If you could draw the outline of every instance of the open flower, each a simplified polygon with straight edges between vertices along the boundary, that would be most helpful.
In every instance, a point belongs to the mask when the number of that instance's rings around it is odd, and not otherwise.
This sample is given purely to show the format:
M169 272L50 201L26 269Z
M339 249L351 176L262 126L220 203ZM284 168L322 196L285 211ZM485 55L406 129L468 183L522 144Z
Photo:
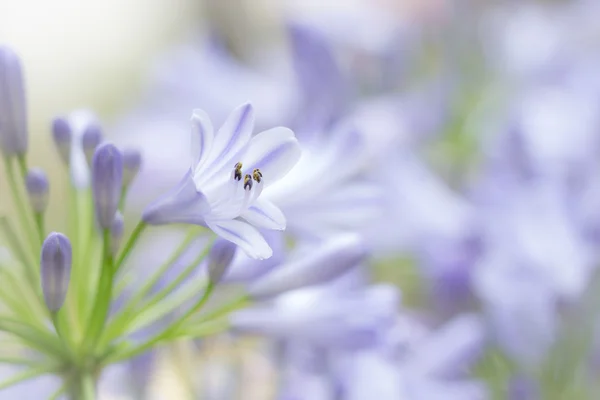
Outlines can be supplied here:
M237 244L251 257L259 259L269 258L273 252L257 228L284 230L286 225L285 217L279 208L271 202L260 197L263 189L285 176L300 158L300 148L293 132L286 127L277 127L252 136L254 124L254 114L251 104L245 104L233 111L215 135L209 116L201 110L194 110L192 117L192 165L188 172L177 186L146 209L143 216L145 222L151 224L186 223L206 226L225 239Z

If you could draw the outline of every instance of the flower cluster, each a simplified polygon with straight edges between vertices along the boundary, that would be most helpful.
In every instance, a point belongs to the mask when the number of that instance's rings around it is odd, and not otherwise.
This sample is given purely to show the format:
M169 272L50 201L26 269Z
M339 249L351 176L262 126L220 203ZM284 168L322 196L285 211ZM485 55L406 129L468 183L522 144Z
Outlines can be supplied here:
M175 47L160 66L145 101L109 127L88 110L75 110L47 122L58 159L56 171L32 166L24 67L13 48L0 45L0 146L3 170L0 222L0 397L93 400L112 395L148 400L159 391L161 372L175 365L189 398L312 400L464 400L552 398L595 398L598 361L597 275L600 211L598 160L600 79L598 57L588 55L597 43L596 23L586 16L599 10L592 2L491 4L471 9L463 5L414 7L415 25L395 16L392 6L350 2L336 16L291 12L282 25L287 51L272 51L267 68L247 61L215 25L204 42ZM64 188L53 183L63 177L70 183ZM254 393L267 387L268 395Z

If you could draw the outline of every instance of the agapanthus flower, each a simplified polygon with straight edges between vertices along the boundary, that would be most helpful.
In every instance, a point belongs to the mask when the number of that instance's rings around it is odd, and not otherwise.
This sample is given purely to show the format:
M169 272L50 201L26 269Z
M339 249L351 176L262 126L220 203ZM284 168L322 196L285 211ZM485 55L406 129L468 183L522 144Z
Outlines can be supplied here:
M252 136L254 118L251 105L244 105L237 109L215 135L207 115L197 110L193 116L193 166L177 190L156 203L131 232L128 226L129 214L124 213L127 193L141 163L140 153L124 152L113 144L102 142L97 118L85 110L54 119L50 125L56 147L71 182L60 204L68 210L62 233L48 231L45 222L54 188L44 171L29 168L26 153L3 152L10 197L15 212L0 214L0 331L2 335L0 363L9 367L0 371L0 391L17 397L23 389L38 397L36 390L42 391L50 398L94 399L100 393L114 391L110 384L113 367L121 370L116 376L123 376L130 361L149 354L158 346L183 338L200 338L225 331L230 325L223 320L232 311L287 291L328 281L344 271L347 265L331 264L339 246L289 264L291 270L278 271L280 255L264 267L250 264L257 260L241 259L251 269L247 274L261 279L247 286L242 294L209 315L198 315L215 292L226 283L241 279L238 247L255 258L268 258L273 251L257 228L278 232L285 228L285 217L276 206L260 196L263 188L284 177L300 157L300 149L292 131L286 128L275 128ZM151 262L162 261L156 268L146 261L141 269L130 256L144 246L142 235L147 223L186 222L212 228L225 239L194 225L171 249L164 243L151 247L160 253L160 257L153 256ZM266 236L279 253L283 253L283 237ZM358 247L349 255L362 256L362 249ZM36 380L47 376L51 378L48 384Z
M479 400L488 398L487 390L481 382L468 378L470 369L478 359L485 343L485 336L481 320L473 315L461 315L437 329L429 329L410 317L400 319L396 328L389 333L391 346L370 349L346 358L347 368L344 380L348 397L357 400L369 395L384 399L408 398L417 400L440 399L460 399Z
M192 119L192 166L178 186L146 209L143 218L148 224L186 223L207 226L220 236L240 246L251 257L263 259L272 256L272 250L256 228L283 230L286 226L285 216L274 203L260 196L263 190L284 177L300 158L300 148L292 131L283 127L274 128L252 136L254 125L254 113L251 105L247 104L235 109L215 135L210 118L202 110L195 110Z

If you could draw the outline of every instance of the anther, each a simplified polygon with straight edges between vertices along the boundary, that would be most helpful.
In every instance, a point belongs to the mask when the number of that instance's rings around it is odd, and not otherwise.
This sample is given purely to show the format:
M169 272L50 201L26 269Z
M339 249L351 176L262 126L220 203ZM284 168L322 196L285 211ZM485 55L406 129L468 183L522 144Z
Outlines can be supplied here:
M238 181L241 181L242 177L242 164L243 163L239 162L235 164L234 169L234 179Z
M253 178L255 181L260 183L262 179L262 175L261 171L258 168L253 170Z
M246 173L244 180L244 186L243 186L245 190L251 190L253 185L251 175L247 174Z

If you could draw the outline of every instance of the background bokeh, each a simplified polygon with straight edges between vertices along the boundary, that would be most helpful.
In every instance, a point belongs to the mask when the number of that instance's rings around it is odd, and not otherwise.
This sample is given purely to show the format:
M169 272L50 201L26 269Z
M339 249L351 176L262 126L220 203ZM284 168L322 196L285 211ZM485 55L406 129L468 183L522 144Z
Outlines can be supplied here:
M517 316L519 309L530 310L540 296L519 273L501 289L486 284L507 277L479 276L474 270L490 270L485 253L505 253L494 262L534 265L531 269L565 291L556 297L562 325L576 328L559 337L544 366L533 375L539 375L544 399L595 398L590 383L566 378L572 365L587 365L592 345L579 355L579 344L591 342L585 330L596 315L587 311L598 301L593 297L600 210L598 198L600 139L600 1L471 0L128 0L82 1L0 0L0 42L13 46L24 59L31 139L30 164L44 167L59 194L68 182L48 132L52 118L80 108L91 108L101 120L107 136L116 143L140 148L144 156L143 168L127 212L138 215L142 206L167 187L188 167L188 119L192 108L206 109L218 126L233 107L248 99L256 106L259 127L279 125L298 113L303 118L318 117L318 109L332 104L348 110L370 138L374 180L379 179L387 192L383 222L374 220L363 229L374 250L371 274L376 282L391 282L402 289L403 305L408 311L446 320L456 309L481 312L487 303L514 297L517 306L505 308L504 323L518 325L535 313ZM219 337L206 344L183 342L161 352L161 362L147 374L156 399L192 398L190 392L222 383L228 376L220 371L233 363L241 369L241 390L224 398L267 399L277 376L260 341L232 342L229 337ZM305 115L302 102L296 102L295 67L288 30L289 24L302 24L325 38L351 90L334 94L335 84L314 89L322 103ZM486 381L495 398L528 399L536 397L509 397L509 382L520 373L518 363L492 345L472 374ZM59 227L66 222L62 197L52 196L47 224ZM558 197L571 205L558 217L544 207ZM473 291L473 279L486 281ZM575 276L581 263L587 272ZM7 186L0 182L0 200Z

